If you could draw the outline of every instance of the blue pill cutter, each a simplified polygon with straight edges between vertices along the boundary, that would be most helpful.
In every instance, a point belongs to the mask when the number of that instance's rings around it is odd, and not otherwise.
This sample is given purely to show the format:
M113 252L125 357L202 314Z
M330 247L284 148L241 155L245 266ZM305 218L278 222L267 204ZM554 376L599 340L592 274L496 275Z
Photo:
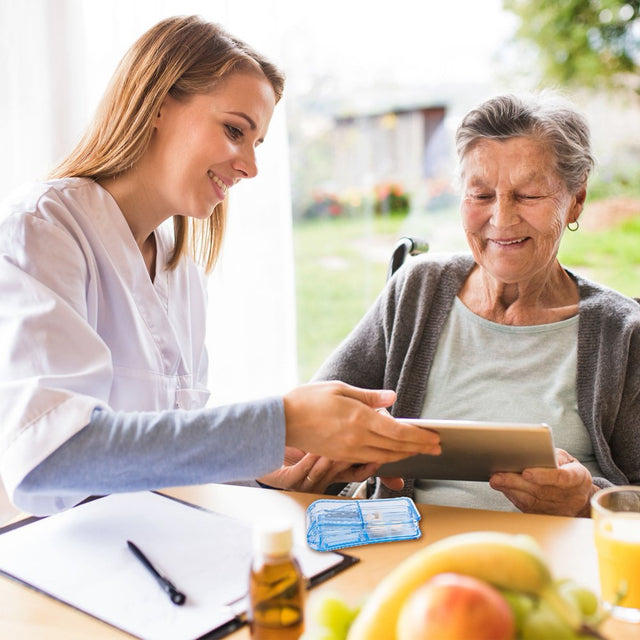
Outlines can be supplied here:
M313 502L307 509L307 541L312 550L327 551L342 548L384 542L419 538L421 534L419 523L421 517L413 501L407 497L384 499L354 500L321 499Z

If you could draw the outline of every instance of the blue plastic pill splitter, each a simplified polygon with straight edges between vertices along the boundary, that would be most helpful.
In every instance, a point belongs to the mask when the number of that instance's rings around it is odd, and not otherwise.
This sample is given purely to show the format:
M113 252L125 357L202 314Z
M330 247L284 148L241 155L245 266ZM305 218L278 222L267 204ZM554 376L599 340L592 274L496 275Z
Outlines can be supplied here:
M307 509L307 538L310 548L320 551L327 551L347 547L398 540L415 539L420 537L419 521L421 517L412 500L406 496L396 498L364 500L343 500L321 499L313 502Z

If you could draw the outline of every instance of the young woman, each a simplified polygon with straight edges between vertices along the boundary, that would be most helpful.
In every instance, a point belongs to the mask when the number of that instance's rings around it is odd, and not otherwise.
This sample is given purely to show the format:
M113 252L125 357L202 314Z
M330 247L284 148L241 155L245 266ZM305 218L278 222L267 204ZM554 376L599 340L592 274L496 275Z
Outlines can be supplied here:
M224 407L206 408L205 295L202 272L213 268L224 235L227 191L239 181L257 175L255 148L264 141L273 111L283 91L283 76L268 60L215 25L192 16L167 19L146 32L124 57L109 86L90 130L47 182L30 185L6 203L0 235L0 416L0 476L9 498L18 508L40 514L62 510L90 495L196 483L250 479L275 470L282 464L286 443L299 464L268 475L268 484L318 491L336 478L365 478L377 464L417 452L438 450L434 437L418 429L401 426L373 409L391 405L394 392L361 390L337 382L299 387L284 396ZM0 512L8 513L5 492L0 491Z

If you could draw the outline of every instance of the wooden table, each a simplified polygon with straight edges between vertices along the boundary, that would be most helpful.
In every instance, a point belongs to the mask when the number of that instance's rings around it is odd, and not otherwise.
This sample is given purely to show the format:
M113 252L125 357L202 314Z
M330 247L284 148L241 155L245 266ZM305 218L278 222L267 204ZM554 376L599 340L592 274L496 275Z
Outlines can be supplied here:
M592 536L592 522L587 519L547 516L418 505L423 518L421 523L422 537L418 540L377 544L349 549L348 553L359 558L360 562L315 588L314 592L324 590L338 591L355 603L364 598L389 570L410 554L438 539L461 532L476 530L495 530L513 533L528 533L537 539L549 561L555 577L571 577L599 592L596 556ZM15 640L123 640L131 636L70 607L4 577L0 577L0 638ZM320 496L316 495L221 485L206 485L166 490L167 494L249 522L276 514L291 518L296 524L295 536L300 540L305 540L305 510L309 504ZM640 636L640 625L632 625L610 619L603 626L604 634L612 640L637 640ZM228 637L234 640L248 640L249 634L246 627Z

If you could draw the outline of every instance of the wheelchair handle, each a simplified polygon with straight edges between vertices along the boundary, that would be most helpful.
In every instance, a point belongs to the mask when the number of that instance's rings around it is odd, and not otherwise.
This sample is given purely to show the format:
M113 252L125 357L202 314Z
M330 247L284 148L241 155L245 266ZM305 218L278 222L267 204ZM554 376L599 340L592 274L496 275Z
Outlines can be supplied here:
M404 262L408 255L414 256L428 251L429 245L427 241L418 238L406 237L402 237L397 244L390 261L387 276L388 280Z

